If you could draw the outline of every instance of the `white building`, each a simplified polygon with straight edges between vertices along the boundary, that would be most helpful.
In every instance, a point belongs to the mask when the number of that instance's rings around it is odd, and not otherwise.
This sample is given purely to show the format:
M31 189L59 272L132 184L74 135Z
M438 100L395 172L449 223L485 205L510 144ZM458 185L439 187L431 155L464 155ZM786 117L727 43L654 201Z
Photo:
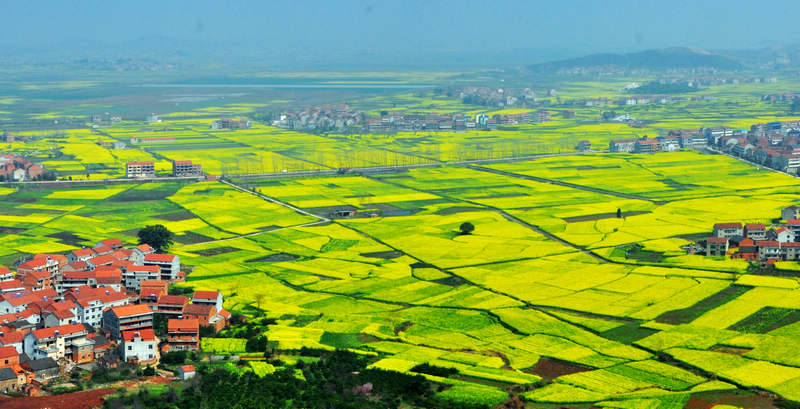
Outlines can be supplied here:
M124 361L128 362L133 361L141 364L157 362L158 358L158 352L157 345L158 341L152 329L124 331L122 334L123 341L122 346L122 356Z

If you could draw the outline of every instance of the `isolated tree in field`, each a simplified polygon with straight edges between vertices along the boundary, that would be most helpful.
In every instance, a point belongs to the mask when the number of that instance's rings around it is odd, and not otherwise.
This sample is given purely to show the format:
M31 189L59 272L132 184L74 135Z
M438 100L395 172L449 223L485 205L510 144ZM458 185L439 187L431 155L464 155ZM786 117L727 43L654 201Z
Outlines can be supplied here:
M474 225L472 223L468 222L464 222L459 226L460 234L463 235L468 235L472 233L475 229Z
M166 251L173 243L174 234L168 230L164 225L149 225L138 232L139 244L147 244L149 245L158 252Z
M622 212L620 208L618 208L616 212L616 217L618 218L622 218Z
M259 293L254 295L254 298L257 304L257 307L260 311L261 309L261 304L266 295Z

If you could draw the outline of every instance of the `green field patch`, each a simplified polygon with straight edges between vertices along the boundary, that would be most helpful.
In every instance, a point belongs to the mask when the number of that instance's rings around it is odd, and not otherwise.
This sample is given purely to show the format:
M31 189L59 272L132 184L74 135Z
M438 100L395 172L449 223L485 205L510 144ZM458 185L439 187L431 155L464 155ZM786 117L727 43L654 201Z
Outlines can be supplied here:
M208 352L220 354L229 354L242 353L246 352L245 346L247 341L246 339L238 338L210 338L206 337L201 339L201 348L204 352Z
M188 252L195 254L206 257L235 252L241 251L241 249L233 247L225 246L221 246L223 247L218 247L200 250L190 251Z
M25 232L28 229L20 227L16 227L0 226L0 234L17 234Z
M716 345L709 349L709 351L718 352L736 355L743 355L753 350L753 348L739 347L724 345L718 344L720 345Z
M342 239L332 238L320 248L320 252L345 251L351 247L359 243L359 240L348 240Z
M181 234L177 234L174 236L174 240L179 243L184 244L195 244L208 242L216 240L214 238L193 232L187 231ZM133 231L132 230L133 234L125 233L129 235L136 236L138 229Z
M50 234L45 237L55 238L62 242L62 243L79 247L88 240L85 239L73 233L65 231L61 232Z
M361 253L360 256L368 258L375 258L387 260L390 260L401 257L404 255L402 252L393 250L389 251L383 251L377 252Z
M194 214L188 211L184 211L180 212L156 215L152 217L169 221L178 221L192 219L197 217Z
M763 334L781 327L800 321L800 310L796 309L776 307L770 307L769 306L760 309L755 313L727 328L742 332Z
M249 263L262 262L271 263L291 261L298 260L300 256L293 254L282 252L261 257L244 260Z
M688 324L704 314L724 304L737 298L748 291L750 288L744 286L732 285L702 300L690 307L682 309L669 311L656 318L657 322L676 325L681 324Z
M464 279L454 276L450 276L448 277L436 279L430 281L432 282L453 287L457 287L466 283Z
M633 322L602 332L600 336L626 344L631 344L641 339L645 338L658 332L658 331L648 328L643 327L637 322Z
M645 262L658 263L664 261L664 253L655 251L647 250L639 243L629 244L630 245L619 246L614 249L611 254L612 257L617 257Z
M328 345L337 348L359 348L362 344L357 335L353 333L341 333L329 332L325 331L321 336L319 342L322 344Z

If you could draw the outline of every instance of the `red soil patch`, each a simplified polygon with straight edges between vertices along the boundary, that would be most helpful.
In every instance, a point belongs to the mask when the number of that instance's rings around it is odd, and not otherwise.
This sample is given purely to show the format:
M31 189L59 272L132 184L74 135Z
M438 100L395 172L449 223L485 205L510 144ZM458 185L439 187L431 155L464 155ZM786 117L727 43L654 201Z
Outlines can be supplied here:
M104 402L103 397L116 391L112 388L107 388L50 396L28 397L0 400L0 409L86 409L102 407Z
M535 366L524 370L524 372L536 374L546 380L551 380L564 375L592 370L592 368L547 357L542 357Z
M765 396L746 391L732 390L734 391L717 391L693 394L687 403L685 404L684 409L710 409L714 406L723 404L750 409L774 409L773 398L769 396Z
M154 376L156 377L149 378L148 381L155 384L169 384L172 380L163 376Z

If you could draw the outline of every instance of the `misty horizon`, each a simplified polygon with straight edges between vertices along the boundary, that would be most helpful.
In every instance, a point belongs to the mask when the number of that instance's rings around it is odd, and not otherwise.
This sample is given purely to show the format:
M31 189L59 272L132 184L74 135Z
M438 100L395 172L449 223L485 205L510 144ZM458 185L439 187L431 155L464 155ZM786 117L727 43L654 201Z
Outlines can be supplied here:
M387 4L365 1L350 1L333 3L303 2L291 4L250 2L229 3L220 9L217 2L165 3L145 1L116 6L112 14L102 2L83 2L78 4L46 3L9 3L5 5L4 31L0 38L6 56L23 55L32 61L62 58L147 56L164 58L207 54L213 59L227 51L231 57L246 63L250 59L288 66L306 64L343 63L407 66L411 64L449 66L496 66L506 64L527 64L600 53L622 53L669 47L687 47L706 50L732 50L792 44L800 30L794 23L798 14L786 0L743 13L750 3L713 1L697 5L691 2L640 4L634 1L604 2L572 2L559 4L506 1L492 4L412 1ZM751 18L741 22L742 14Z

